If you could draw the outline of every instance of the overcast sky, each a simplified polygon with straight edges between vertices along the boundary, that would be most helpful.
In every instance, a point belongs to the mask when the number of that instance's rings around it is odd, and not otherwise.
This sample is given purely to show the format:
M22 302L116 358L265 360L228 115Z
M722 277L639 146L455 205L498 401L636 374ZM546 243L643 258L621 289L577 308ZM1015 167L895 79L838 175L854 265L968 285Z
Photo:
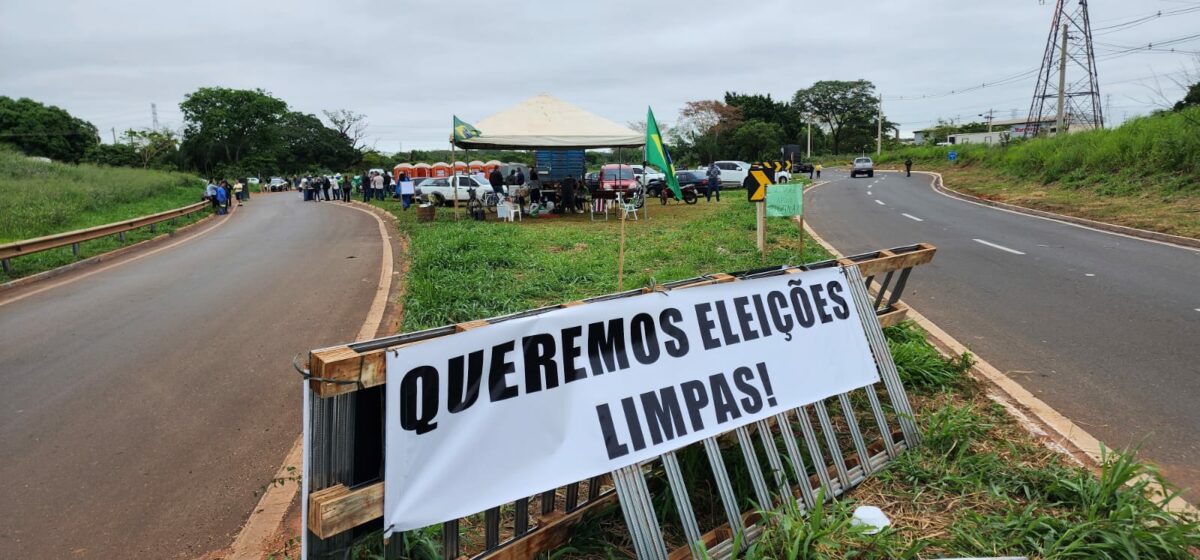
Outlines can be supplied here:
M286 101L295 110L321 115L321 109L351 109L369 116L368 144L385 151L446 147L453 114L472 123L543 91L618 122L641 121L649 104L662 122L671 123L686 100L721 98L726 90L769 94L782 100L817 80L862 78L874 82L885 97L884 112L908 134L942 117L969 121L991 108L999 119L1028 113L1035 77L968 93L921 100L887 99L944 93L1018 74L1039 66L1054 5L1033 0L707 1L463 1L169 0L0 0L0 95L29 98L59 106L95 124L109 142L110 131L151 126L151 103L157 103L159 123L176 129L183 123L178 105L186 94L202 86L261 88ZM1152 111L1160 88L1173 102L1183 94L1170 78L1198 66L1195 56L1148 51L1114 57L1115 47L1097 45L1099 76L1112 121ZM1096 41L1123 47L1194 36L1200 28L1200 2L1169 0L1091 0L1093 29L1123 23L1155 12L1197 9L1096 36ZM1200 51L1200 35L1174 46L1183 50Z

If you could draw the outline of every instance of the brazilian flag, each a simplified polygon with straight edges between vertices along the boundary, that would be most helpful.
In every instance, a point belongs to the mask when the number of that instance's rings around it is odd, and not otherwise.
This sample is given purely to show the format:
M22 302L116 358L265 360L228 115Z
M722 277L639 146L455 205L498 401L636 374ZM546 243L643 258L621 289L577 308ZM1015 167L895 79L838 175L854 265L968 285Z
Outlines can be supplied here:
M453 137L456 142L467 140L480 136L481 132L472 125L461 120L457 116L453 116Z
M646 157L647 163L654 166L663 171L666 182L677 200L682 199L682 193L676 176L676 172L668 150L662 138L652 111L648 106L646 137Z

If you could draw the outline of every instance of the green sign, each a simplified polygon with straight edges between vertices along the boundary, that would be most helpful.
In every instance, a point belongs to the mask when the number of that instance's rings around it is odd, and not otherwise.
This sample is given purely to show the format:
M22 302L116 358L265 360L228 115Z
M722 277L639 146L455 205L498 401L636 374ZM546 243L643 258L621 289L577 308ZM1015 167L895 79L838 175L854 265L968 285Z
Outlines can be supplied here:
M803 201L803 184L776 184L767 189L766 196L766 211L768 217L788 217L802 215Z

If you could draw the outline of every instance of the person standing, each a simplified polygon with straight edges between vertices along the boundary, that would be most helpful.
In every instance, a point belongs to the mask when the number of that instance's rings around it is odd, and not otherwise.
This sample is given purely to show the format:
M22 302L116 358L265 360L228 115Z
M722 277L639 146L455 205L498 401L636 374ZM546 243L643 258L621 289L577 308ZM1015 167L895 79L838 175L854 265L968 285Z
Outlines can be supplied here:
M582 212L576 209L575 198L575 192L578 185L577 181L573 175L569 175L561 181L562 199L562 205L563 213L569 213L574 210L580 212Z
M213 210L215 212L219 209L217 197L217 185L215 184L215 180L210 178L205 189L205 200L209 201Z
M237 206L242 206L243 200L243 192L245 188L243 182L239 179L235 179L235 183L233 186L234 197L237 201Z
M351 202L351 197L353 190L353 186L351 178L348 176L344 176L341 181L341 201L347 203Z
M524 185L526 181L526 178L522 169L518 167L516 177L516 184L518 187Z
M720 170L714 161L710 165L706 173L707 180L706 193L706 202L711 202L712 195L715 193L717 197L717 201L720 202Z
M217 186L216 197L218 204L218 215L225 215L227 212L229 197L228 183L223 179Z
M384 182L382 174L376 172L372 174L371 181L372 190L374 194L374 198L377 200L383 200L383 196Z
M905 160L906 176L911 178L911 171L913 162L910 156Z
M816 178L819 179L821 178L822 165L818 163L814 167Z
M326 176L321 176L321 185L325 201L331 201L331 179Z
M489 175L488 180L492 187L494 192L498 194L504 194L504 178L498 167L492 170Z
M341 201L343 197L341 191L342 189L340 176L335 175L332 180L331 183L333 198L336 201Z
M360 179L361 191L364 203L369 202L372 189L371 188L371 179L368 173L364 171Z
M410 182L410 180L406 173L402 172L397 179L397 190L400 194L401 201L403 210L407 210L412 204L413 194L410 192L404 192L404 185Z

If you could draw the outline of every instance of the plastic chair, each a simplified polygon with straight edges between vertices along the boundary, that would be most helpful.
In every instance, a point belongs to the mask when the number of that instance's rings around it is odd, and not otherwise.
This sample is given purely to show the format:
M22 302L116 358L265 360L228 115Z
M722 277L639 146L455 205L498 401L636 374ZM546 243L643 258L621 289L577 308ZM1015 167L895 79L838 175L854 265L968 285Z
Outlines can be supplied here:
M510 198L505 198L501 204L505 206L506 214L505 218L510 222L514 222L514 217L523 221L523 214L521 206L517 204Z
M617 202L622 212L622 219L627 219L631 214L634 220L638 220L638 210L635 204L632 203L625 200L622 193L617 193Z

